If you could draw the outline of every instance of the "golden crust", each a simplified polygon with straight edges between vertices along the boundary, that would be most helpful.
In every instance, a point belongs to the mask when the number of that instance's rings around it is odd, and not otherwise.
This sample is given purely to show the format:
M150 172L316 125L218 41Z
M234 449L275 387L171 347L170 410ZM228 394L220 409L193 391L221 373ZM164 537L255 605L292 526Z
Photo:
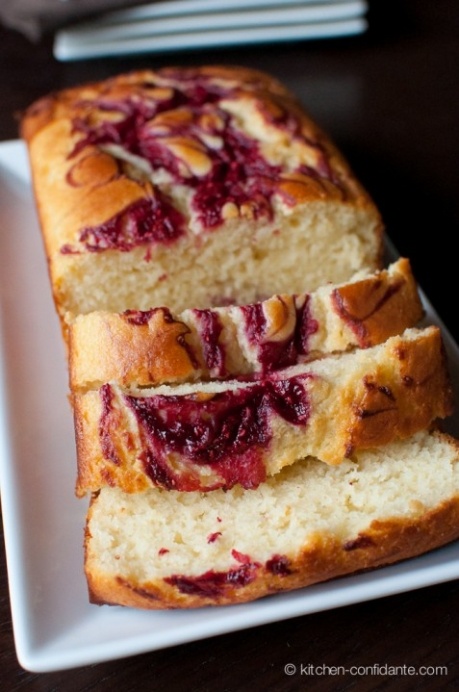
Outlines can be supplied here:
M423 316L423 311L415 279L412 273L409 258L401 258L388 268L378 272L374 275L356 282L350 282L338 287L334 293L335 307L342 319L350 321L354 326L357 342L360 347L366 347L381 343L391 336L402 333L407 327L414 326Z
M350 354L322 359L290 370L290 379L283 373L282 382L302 382L308 414L301 425L289 421L289 415L272 409L269 413L266 429L259 439L255 436L247 453L254 465L248 478L247 469L230 445L226 454L231 460L229 476L227 456L220 457L218 464L210 455L206 462L189 457L166 444L152 441L155 429L134 413L132 402L161 393L166 397L160 405L152 398L153 406L168 407L167 396L173 401L182 400L185 412L192 406L198 421L205 425L206 413L201 411L198 401L211 399L219 389L203 388L203 384L189 385L184 395L177 394L176 388L153 390L123 390L115 385L81 394L75 393L72 398L75 420L78 465L77 496L93 492L106 485L118 486L128 493L137 492L156 485L172 489L209 491L243 482L254 488L266 477L306 456L313 456L329 464L338 464L357 450L375 447L399 438L404 439L427 427L435 420L452 414L453 396L440 330L435 326L422 330L414 330L416 337L395 336L380 346ZM175 422L180 425L190 423L186 417ZM249 393L256 383L244 385ZM127 394L135 398L128 401Z
M76 261L81 249L78 238L84 228L98 226L129 205L149 196L149 187L134 179L122 174L119 163L116 158L94 146L88 145L78 152L73 153L79 140L78 134L72 132L72 121L68 118L52 121L29 142L29 154L32 170L32 181L46 249L53 270L52 279L58 282L60 269L59 263ZM67 247L70 251L67 256L64 251Z
M109 381L117 381L125 385L135 383L141 386L153 383L186 381L194 378L199 371L191 354L191 348L187 344L187 337L190 331L186 324L179 319L169 319L168 311L160 308L145 314L149 317L140 323L129 316L110 313L90 313L78 317L74 324L69 327L69 365L71 390Z
M31 105L23 115L21 122L21 136L29 145L33 175L42 185L38 191L39 199L46 201L47 193L53 186L53 199L59 202L64 190L74 199L85 199L89 189L103 185L109 169L109 181L120 171L118 160L106 152L100 159L101 146L92 146L89 141L79 150L83 137L74 124L84 117L92 125L119 119L120 115L108 110L100 103L114 103L125 98L142 100L165 101L169 90L182 87L194 79L206 78L212 84L229 90L228 99L240 101L242 109L254 109L259 116L267 138L275 132L295 150L299 148L299 160L306 165L315 161L306 161L306 142L313 142L313 159L324 153L331 171L316 171L313 176L286 168L280 179L280 189L294 203L330 197L353 199L358 204L373 206L368 194L357 181L341 153L329 138L311 118L293 94L268 75L238 67L210 67L200 68L168 68L156 71L142 71L125 74L102 81L71 88L41 99ZM291 136L284 124L277 122L286 114L299 122L301 135ZM91 179L78 178L77 171L87 157L94 157ZM189 141L191 154L202 147L202 142L187 139L181 134L180 141L185 144ZM168 113L191 113L182 106L172 106ZM54 190L54 184L59 178L63 184L62 193ZM165 127L164 112L159 112L160 124ZM67 209L76 210L76 206L69 201ZM57 212L53 220L58 222L62 219ZM112 212L108 209L100 212L108 216ZM69 243L74 235L69 233ZM72 190L70 181L76 184ZM176 135L173 140L179 145Z
M420 339L414 348L412 343L405 344L402 339L393 341L393 358L398 364L397 380L393 387L380 384L385 378L385 371L390 373L391 363L391 356L384 362L378 376L371 375L365 379L365 385L360 400L355 399L353 405L356 413L353 429L349 431L349 449L374 447L390 441L394 430L400 438L407 438L418 430L427 428L437 416L436 404L440 403L439 414L440 419L449 415L453 412L453 392L448 373L448 364L440 330L435 328L431 333L431 338ZM395 401L404 401L402 406L395 405Z
M246 306L211 309L207 315L217 322L219 332L212 352L206 356L206 342L209 337L205 324L192 309L175 316L164 308L138 313L121 314L98 312L78 316L69 322L69 359L70 387L72 391L94 388L106 382L115 382L123 386L143 386L220 378L257 372L266 368L262 354L264 348L278 344L284 353L290 348L289 365L353 347L371 347L417 324L423 315L423 309L408 259L402 258L388 268L344 284L322 288L315 292L301 296L274 296L251 309L262 313L264 321L255 345L250 343L245 318ZM293 348L306 319L314 328L303 348L294 353ZM279 360L267 364L267 369L278 369L286 363L280 356ZM215 367L212 357L217 347L220 355L219 368Z
M249 584L238 586L229 581L222 586L217 594L182 593L178 586L169 584L162 579L152 582L146 580L141 582L99 572L92 564L89 528L86 529L85 548L85 569L90 601L95 604L112 604L152 610L227 605L248 602L273 594L301 588L317 583L399 562L437 548L459 538L459 496L455 496L415 518L378 520L371 522L367 529L344 543L332 535L318 534L311 541L309 535L307 543L296 555L289 555L289 574L274 574L263 565L256 571L256 576ZM88 513L88 524L91 518L91 507Z

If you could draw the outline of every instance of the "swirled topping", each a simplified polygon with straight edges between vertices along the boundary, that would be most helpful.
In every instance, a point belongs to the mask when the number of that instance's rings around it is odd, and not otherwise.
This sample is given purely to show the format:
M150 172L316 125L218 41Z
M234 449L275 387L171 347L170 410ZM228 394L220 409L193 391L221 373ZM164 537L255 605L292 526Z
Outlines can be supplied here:
M170 203L159 195L156 194L150 197L141 198L124 209L119 213L110 218L104 223L97 226L89 226L82 229L80 233L80 241L89 252L97 252L109 249L117 249L123 251L128 251L139 245L154 243L170 244L183 234L183 217ZM72 253L72 247L67 245L60 249L63 254Z
M167 70L163 73L142 73L138 81L108 80L103 89L82 98L74 105L73 130L79 138L69 158L79 157L86 147L92 147L124 160L123 173L129 175L129 167L141 167L141 178L149 178L153 183L155 204L143 203L126 209L100 226L81 230L80 241L87 250L96 251L114 247L125 251L138 244L171 242L183 234L185 220L177 209L172 214L170 199L165 199L158 187L184 186L190 198L190 209L200 228L211 231L227 220L243 217L252 220L263 218L271 220L274 214L273 196L276 192L286 205L293 205L305 194L342 194L326 153L321 144L305 132L300 119L274 94L267 95L256 83L239 86L231 79L217 79L194 71ZM299 154L289 169L283 157L276 159L277 139L285 145L285 135L297 141ZM268 134L258 138L247 112L259 119ZM148 204L154 217L152 224L148 224L145 215Z
M281 296L275 296L269 300L240 307L245 323L246 336L251 346L256 352L258 361L261 365L264 372L290 366L299 361L301 357L309 353L308 338L318 330L318 322L311 316L309 306L309 298L306 294L303 299L296 302L293 298L289 301Z

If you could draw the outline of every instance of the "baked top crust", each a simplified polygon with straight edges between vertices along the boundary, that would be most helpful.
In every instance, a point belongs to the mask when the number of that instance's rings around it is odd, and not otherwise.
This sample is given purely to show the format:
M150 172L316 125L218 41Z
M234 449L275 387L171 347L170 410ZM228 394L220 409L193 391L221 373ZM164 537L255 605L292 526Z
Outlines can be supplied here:
M29 148L37 201L50 256L60 253L70 255L114 249L129 250L137 246L159 243L170 244L191 233L198 236L237 218L248 220L266 219L314 200L329 200L365 208L379 216L365 189L358 183L341 154L289 91L269 75L238 67L201 67L137 71L49 95L32 104L22 117L21 134ZM155 222L145 227L144 218L154 216Z
M107 382L115 382L123 386L144 386L200 380L218 379L276 370L354 347L368 348L419 323L424 312L408 258L402 258L377 273L364 272L345 284L324 286L309 294L273 296L265 301L244 306L232 306L202 310L191 309L174 316L166 307L143 311L130 310L123 313L96 312L76 316L68 325L70 385L72 391L96 388Z
M199 490L206 492L238 485L255 489L270 475L306 456L313 456L329 464L339 464L357 450L373 448L399 438L406 438L452 413L452 392L440 330L435 326L420 330L412 329L375 347L317 360L259 378L152 388L123 388L108 382L99 389L73 395L78 461L77 495L94 492L106 485L117 486L130 493L156 486L189 492Z

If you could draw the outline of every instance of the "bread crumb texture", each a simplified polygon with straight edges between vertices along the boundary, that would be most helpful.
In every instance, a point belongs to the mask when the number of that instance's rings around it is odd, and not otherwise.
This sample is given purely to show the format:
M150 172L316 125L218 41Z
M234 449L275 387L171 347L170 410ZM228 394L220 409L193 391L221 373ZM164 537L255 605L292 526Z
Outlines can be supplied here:
M379 561L390 561L395 557L385 553L373 535L379 521L390 538L386 551L392 549L391 522L398 523L400 536L404 524L416 526L429 544L429 515L452 502L455 507L456 533L459 490L459 451L456 442L448 437L422 431L408 440L363 452L333 468L312 458L298 462L264 483L255 491L239 488L209 493L185 493L155 489L129 496L115 488L104 488L92 502L87 531L87 565L90 575L100 573L135 584L155 584L173 575L200 576L210 571L227 573L238 564L237 556L249 556L251 564L265 565L276 556L285 556L288 563L301 570L302 556L315 549L316 544L338 543L344 553L370 552L375 545ZM379 542L384 544L385 532L383 528ZM306 571L301 577L307 584L309 575ZM442 537L440 533L435 539L441 544Z

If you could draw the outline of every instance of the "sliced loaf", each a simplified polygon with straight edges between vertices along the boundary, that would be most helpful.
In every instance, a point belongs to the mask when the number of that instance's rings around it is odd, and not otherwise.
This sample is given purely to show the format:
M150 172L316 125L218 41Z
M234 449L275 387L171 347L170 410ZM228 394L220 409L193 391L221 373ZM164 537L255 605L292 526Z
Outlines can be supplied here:
M70 387L73 391L93 389L107 382L115 382L123 386L143 386L199 380L219 379L275 370L355 347L372 346L417 324L424 312L409 260L402 257L387 268L373 273L364 270L344 284L327 284L308 294L294 295L275 295L263 302L240 306L210 308L205 310L189 309L178 315L163 307L145 311L130 310L123 313L95 312L76 316L69 325L69 352Z
M413 328L374 347L320 359L259 378L150 388L123 388L113 383L73 396L78 462L77 494L82 495L108 485L117 486L130 493L154 486L185 491L208 490L240 484L247 488L255 488L269 476L309 454L329 464L339 463L358 449L373 447L398 438L405 438L452 412L452 393L440 329L434 326L423 329Z

